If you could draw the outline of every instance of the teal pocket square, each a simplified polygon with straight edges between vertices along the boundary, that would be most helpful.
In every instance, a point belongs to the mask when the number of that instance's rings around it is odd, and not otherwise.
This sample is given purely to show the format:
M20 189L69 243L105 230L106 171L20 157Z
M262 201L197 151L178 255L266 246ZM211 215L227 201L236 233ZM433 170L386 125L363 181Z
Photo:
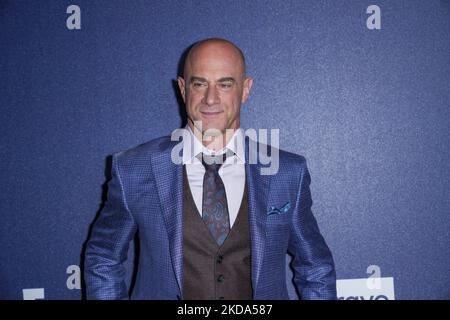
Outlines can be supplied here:
M289 201L280 208L274 207L276 206L271 206L268 213L267 213L268 215L279 214L283 214L287 212L289 210L290 206L290 202Z

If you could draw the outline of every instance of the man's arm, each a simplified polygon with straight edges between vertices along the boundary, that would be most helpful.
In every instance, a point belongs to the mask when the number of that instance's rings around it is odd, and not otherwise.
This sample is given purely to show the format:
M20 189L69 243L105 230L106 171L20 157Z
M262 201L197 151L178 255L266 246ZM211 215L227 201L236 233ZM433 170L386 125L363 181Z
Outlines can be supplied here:
M112 178L108 184L108 196L105 206L101 212L99 218L95 221L90 238L87 244L85 259L85 273L86 293L88 299L128 299L128 292L125 280L125 276L126 272L123 264L126 259L130 240L133 238L137 228L133 218L127 206L120 174L117 163L117 155L114 154L112 164Z
M299 185L295 208L293 214L293 221L291 225L289 247L289 253L293 255L294 281L302 299L336 299L336 278L333 259L330 251L324 239L320 233L316 220L311 212L312 201L309 187L311 180L306 164L306 160L302 159L300 180Z

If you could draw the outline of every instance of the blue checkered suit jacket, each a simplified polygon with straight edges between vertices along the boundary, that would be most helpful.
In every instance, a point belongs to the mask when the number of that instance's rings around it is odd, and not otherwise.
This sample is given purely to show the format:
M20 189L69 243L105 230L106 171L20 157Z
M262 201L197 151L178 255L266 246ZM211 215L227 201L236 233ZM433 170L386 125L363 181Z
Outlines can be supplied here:
M140 240L140 251L135 286L130 298L139 299L183 299L183 294L182 179L182 165L171 162L171 153L174 146L180 142L172 142L169 137L161 137L129 150L113 155L112 176L108 186L108 197L104 208L93 226L91 236L87 244L85 259L85 278L87 299L128 299L124 265L130 241L137 232ZM254 299L289 299L286 283L286 253L293 255L294 282L302 299L336 299L336 290L334 265L331 253L319 231L316 221L311 212L310 177L305 160L302 156L279 150L279 172L274 175L260 175L261 164L249 164L249 142L245 143L246 169L246 180L248 184L249 220L251 239L252 269L252 282ZM287 203L291 204L286 212L274 212L272 207L279 208Z

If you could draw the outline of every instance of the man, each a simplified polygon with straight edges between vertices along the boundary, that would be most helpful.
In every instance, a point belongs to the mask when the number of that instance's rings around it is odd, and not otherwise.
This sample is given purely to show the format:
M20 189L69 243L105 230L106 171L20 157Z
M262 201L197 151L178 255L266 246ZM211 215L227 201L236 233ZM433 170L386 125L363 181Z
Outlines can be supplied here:
M137 299L289 299L286 284L286 253L293 255L294 282L302 299L336 299L334 263L330 252L320 232L311 211L310 178L304 157L279 150L279 171L272 175L261 175L261 163L248 163L253 151L240 129L240 108L249 96L253 80L245 75L245 61L241 50L230 42L222 39L208 39L197 43L190 49L186 58L183 76L177 79L188 115L188 123L182 141L182 164L174 161L174 148L180 143L167 137L158 138L130 150L114 155L106 205L94 225L86 250L85 275L87 297L95 299L128 299L124 266L129 244L137 232L140 244L135 286L131 297Z

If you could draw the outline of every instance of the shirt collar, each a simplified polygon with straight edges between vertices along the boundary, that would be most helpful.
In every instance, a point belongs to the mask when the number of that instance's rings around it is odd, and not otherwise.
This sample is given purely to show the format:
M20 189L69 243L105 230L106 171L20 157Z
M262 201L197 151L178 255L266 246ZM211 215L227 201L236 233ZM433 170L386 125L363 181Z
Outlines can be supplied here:
M237 163L241 164L245 163L244 148L244 136L243 129L239 128L236 130L226 146L226 147L221 150L215 152L205 147L199 139L195 136L190 127L187 124L183 133L183 164L189 163L187 164L195 163L199 162L196 157L199 153L203 153L209 155L220 155L228 151L228 150L232 151L237 159ZM224 165L229 163L228 157Z

